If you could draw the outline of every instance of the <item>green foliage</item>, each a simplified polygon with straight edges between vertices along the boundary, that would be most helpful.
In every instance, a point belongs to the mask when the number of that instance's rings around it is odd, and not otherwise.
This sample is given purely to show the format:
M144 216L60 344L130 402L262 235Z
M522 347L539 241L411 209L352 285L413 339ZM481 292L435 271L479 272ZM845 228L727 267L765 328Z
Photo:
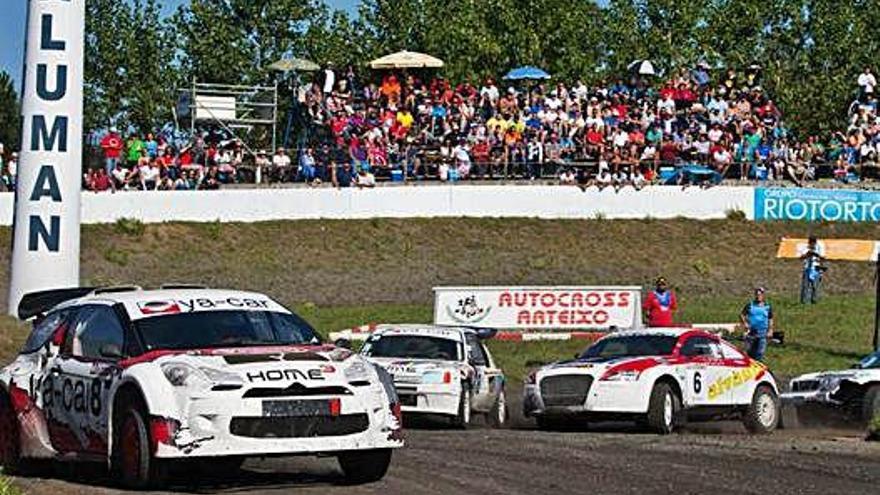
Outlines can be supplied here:
M880 414L879 414L873 418L868 427L868 435L867 439L871 441L880 441Z
M12 80L8 73L0 71L0 143L3 143L6 148L6 152L19 149L20 135L20 111L19 100ZM1 160L7 157L0 157Z
M20 495L23 493L18 487L14 485L10 479L4 476L0 476L0 495Z
M126 236L139 238L143 236L146 228L144 224L139 219L121 218L114 223L114 231L118 234Z

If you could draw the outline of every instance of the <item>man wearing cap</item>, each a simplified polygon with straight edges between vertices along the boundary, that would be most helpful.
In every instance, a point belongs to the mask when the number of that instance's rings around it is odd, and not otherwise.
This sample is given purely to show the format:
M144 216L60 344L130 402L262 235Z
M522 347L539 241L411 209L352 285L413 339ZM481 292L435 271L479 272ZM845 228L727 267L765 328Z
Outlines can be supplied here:
M752 358L759 361L763 360L764 354L766 350L768 339L773 337L773 325L774 321L772 307L766 299L766 289L759 287L755 289L755 298L743 307L741 314L741 320L746 329L745 341L747 354Z
M673 321L674 313L677 309L677 300L673 291L668 288L667 280L663 277L659 277L656 281L654 290L649 293L643 305L649 327L668 327L673 325Z

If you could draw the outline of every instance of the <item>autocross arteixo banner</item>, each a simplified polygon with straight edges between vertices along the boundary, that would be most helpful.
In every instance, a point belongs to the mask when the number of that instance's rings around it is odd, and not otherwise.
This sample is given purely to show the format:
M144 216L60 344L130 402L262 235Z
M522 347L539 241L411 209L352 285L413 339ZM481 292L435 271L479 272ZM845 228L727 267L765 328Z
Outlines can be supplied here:
M880 222L880 192L845 189L838 190L794 188L756 188L755 193L755 220L794 220L817 221L866 222Z
M641 287L586 287L434 287L435 297L434 320L436 325L465 326L505 329L583 329L636 328L641 327Z

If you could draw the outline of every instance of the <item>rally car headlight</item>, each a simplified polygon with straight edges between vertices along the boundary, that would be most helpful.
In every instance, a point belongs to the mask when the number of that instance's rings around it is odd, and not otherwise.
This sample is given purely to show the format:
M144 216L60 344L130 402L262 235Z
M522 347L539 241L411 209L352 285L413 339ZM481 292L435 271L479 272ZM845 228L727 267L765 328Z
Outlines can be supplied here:
M640 372L636 371L621 371L620 372L608 373L601 378L602 381L630 382L639 380Z
M170 383L175 387L208 388L220 386L225 386L237 388L243 385L241 377L236 374L205 367L197 367L183 363L166 363L161 366L163 373Z
M344 376L349 383L368 383L370 378L369 371L366 363L361 360L356 360L347 367L344 371Z
M832 391L836 389L839 385L841 381L841 377L823 377L820 381L820 389L824 391Z

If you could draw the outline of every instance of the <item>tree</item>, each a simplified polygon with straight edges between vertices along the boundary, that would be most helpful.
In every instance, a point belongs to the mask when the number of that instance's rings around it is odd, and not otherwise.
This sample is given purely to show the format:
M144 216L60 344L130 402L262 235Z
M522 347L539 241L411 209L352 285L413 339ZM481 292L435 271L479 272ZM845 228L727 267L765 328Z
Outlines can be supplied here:
M3 143L7 152L14 150L18 150L20 145L20 132L21 128L20 109L20 102L14 86L13 81L9 74L4 71L0 71L0 143Z

